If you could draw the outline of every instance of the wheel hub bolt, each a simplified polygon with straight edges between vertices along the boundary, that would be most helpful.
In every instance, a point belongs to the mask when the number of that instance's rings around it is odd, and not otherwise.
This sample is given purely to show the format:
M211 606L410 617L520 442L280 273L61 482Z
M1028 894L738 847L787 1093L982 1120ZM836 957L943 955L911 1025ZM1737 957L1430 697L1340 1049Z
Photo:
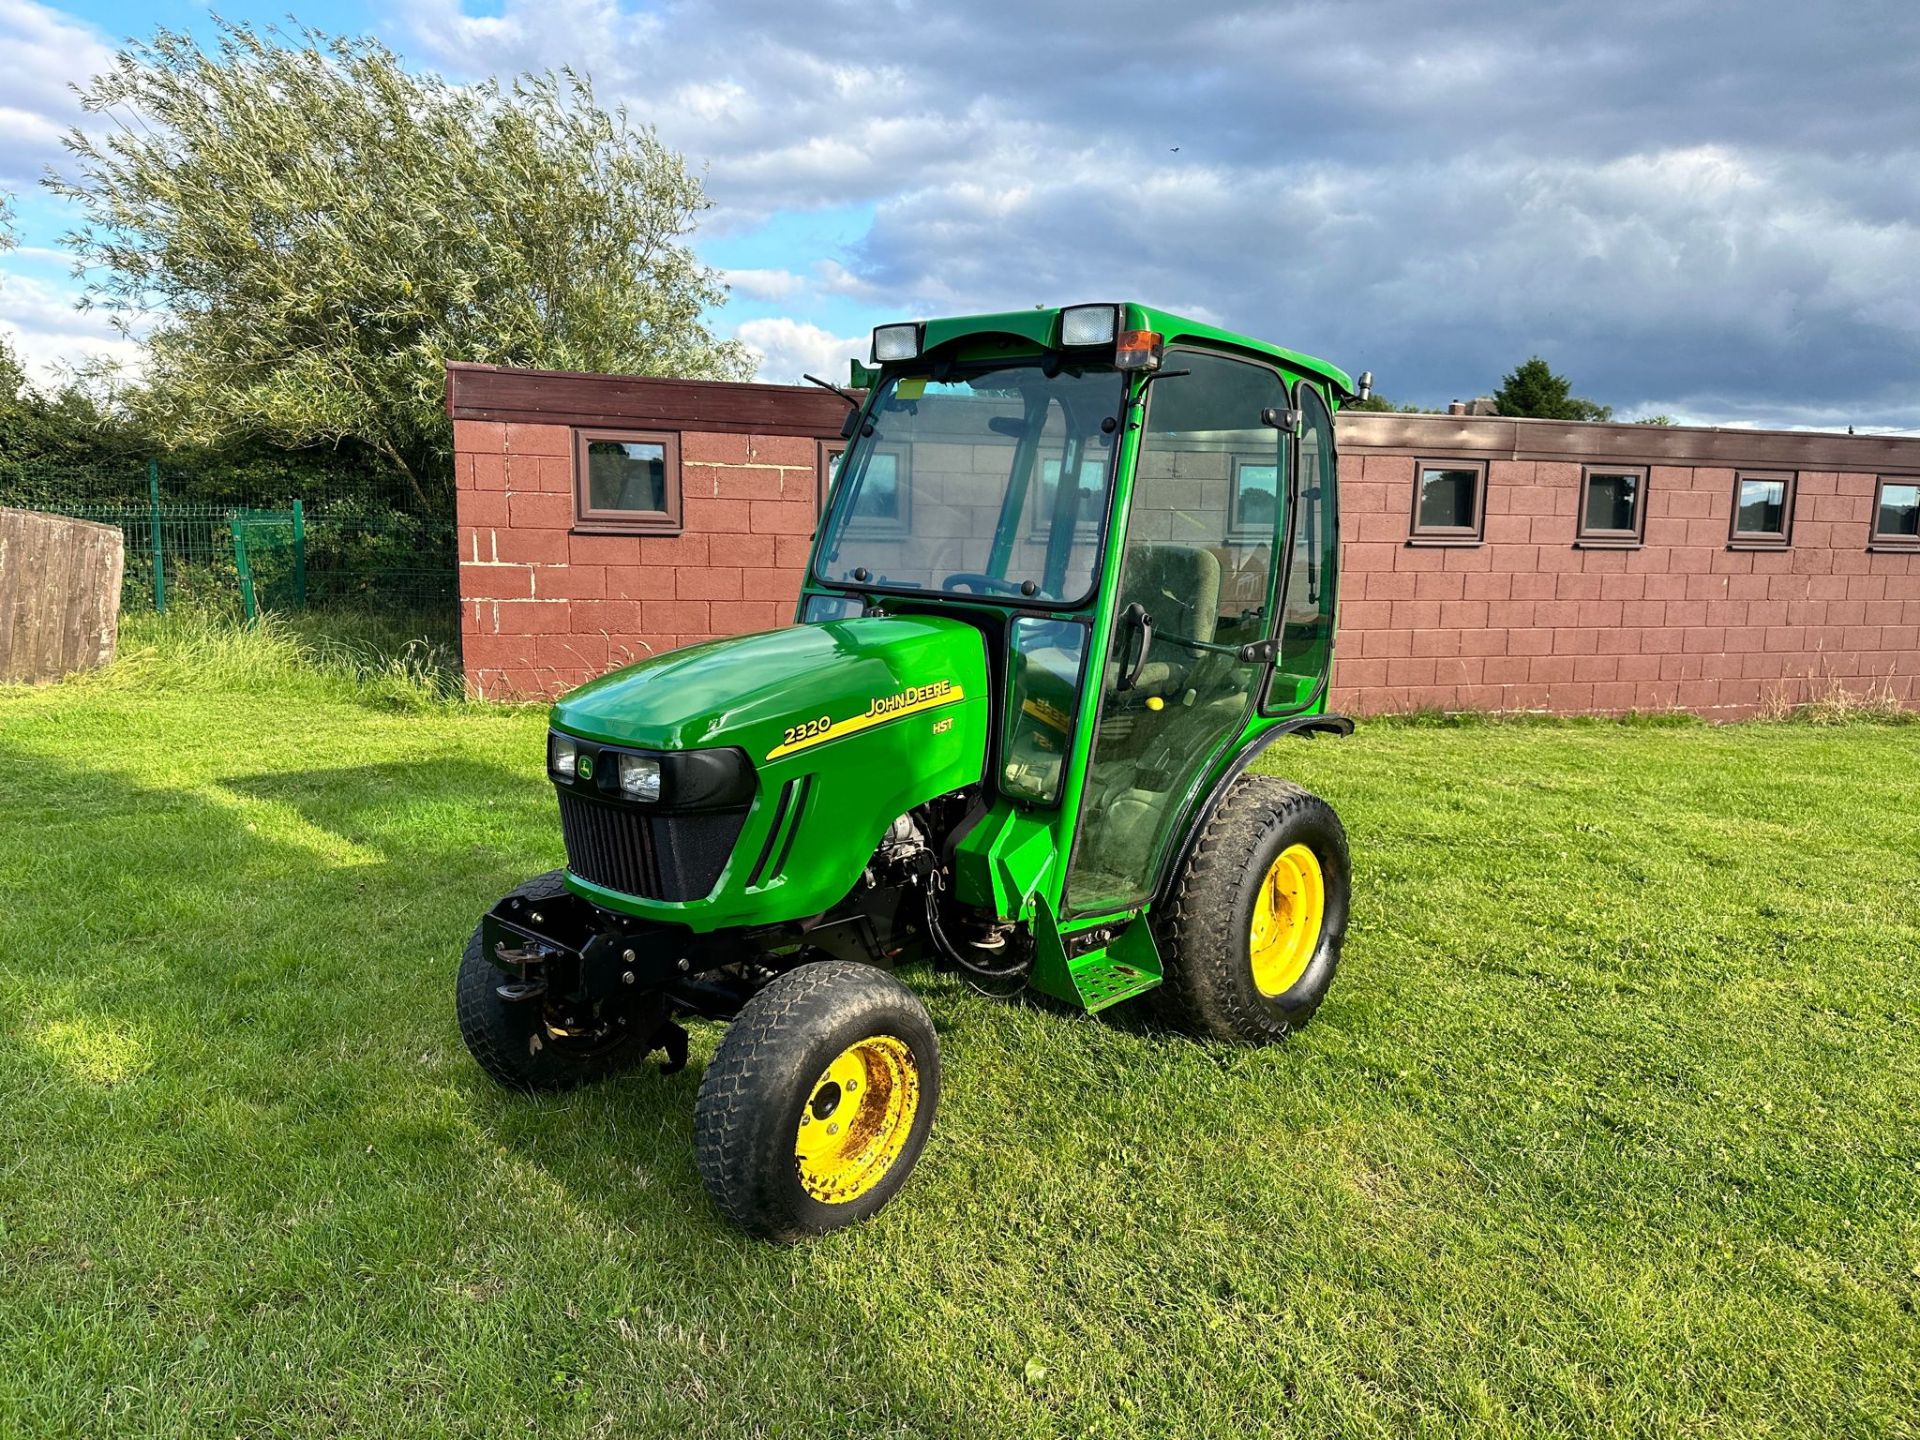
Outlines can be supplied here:
M623 951L622 958L625 963L632 964L636 958L636 954L632 949Z
M636 983L637 977L633 971L629 970L624 972L622 978L624 984L630 986Z

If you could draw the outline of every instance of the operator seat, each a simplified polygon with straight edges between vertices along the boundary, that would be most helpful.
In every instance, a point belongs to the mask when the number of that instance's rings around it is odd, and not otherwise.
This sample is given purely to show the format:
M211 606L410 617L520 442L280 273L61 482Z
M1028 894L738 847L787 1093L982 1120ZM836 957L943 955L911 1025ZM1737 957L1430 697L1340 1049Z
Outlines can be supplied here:
M1221 561L1211 549L1169 542L1154 542L1130 549L1124 563L1119 600L1121 611L1138 602L1152 619L1154 644L1134 688L1144 695L1170 699L1185 690L1187 678L1202 653L1178 646L1173 637L1212 642L1217 625L1222 579Z

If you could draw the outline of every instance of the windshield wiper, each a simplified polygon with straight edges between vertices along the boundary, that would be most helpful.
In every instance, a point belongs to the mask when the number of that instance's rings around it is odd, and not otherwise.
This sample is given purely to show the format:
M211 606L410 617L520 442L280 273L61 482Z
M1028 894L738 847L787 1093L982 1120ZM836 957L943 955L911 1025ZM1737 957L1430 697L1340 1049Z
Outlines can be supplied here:
M810 374L803 374L803 379L836 395L857 411L861 407L862 401L851 393L825 380Z

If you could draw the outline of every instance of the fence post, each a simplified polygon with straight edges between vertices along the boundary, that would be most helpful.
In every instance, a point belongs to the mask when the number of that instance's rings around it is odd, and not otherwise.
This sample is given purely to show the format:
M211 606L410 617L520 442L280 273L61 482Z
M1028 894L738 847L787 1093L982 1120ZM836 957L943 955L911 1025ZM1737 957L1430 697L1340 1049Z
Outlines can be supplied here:
M292 518L294 553L294 608L304 611L306 607L306 574L305 535L302 499L296 497L292 502Z
M153 588L155 611L163 614L166 608L165 593L164 562L157 459L150 458L148 464L151 539L153 562Z
M250 622L256 621L258 612L242 516L246 512L235 510L230 517L230 526L233 540L237 574L240 586L245 618Z

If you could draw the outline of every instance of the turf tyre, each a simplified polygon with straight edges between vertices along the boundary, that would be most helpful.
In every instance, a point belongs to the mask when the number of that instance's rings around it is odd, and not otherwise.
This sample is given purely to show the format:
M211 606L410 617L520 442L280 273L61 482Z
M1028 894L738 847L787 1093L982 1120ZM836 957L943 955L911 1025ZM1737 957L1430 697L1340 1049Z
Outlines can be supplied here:
M1184 1028L1221 1041L1251 1045L1277 1043L1307 1024L1321 1004L1337 970L1349 914L1351 871L1347 840L1338 816L1324 800L1297 785L1268 776L1242 775L1234 780L1194 846L1157 928L1166 980L1157 993L1163 1014ZM1319 862L1325 885L1324 915L1318 942L1297 981L1276 997L1263 994L1255 982L1249 932L1258 891L1274 860L1294 844L1306 844Z
M462 955L456 983L456 1013L461 1036L473 1058L488 1075L505 1087L524 1092L562 1092L631 1069L645 1057L643 1038L632 1035L585 1053L575 1053L546 1034L539 1002L507 1002L497 992L507 975L485 957L481 927L476 927ZM508 895L536 902L564 896L564 870L554 870L530 879Z
M775 979L748 1002L724 1035L703 1076L695 1108L694 1145L698 1172L722 1214L745 1232L776 1243L792 1243L870 1218L899 1192L925 1148L939 1098L941 1074L938 1042L930 1017L917 995L890 975L871 966L847 961L810 962ZM799 1119L828 1063L858 1041L885 1035L906 1043L917 1072L918 1102L899 1152L872 1188L849 1200L829 1204L812 1196L802 1183L795 1145Z

